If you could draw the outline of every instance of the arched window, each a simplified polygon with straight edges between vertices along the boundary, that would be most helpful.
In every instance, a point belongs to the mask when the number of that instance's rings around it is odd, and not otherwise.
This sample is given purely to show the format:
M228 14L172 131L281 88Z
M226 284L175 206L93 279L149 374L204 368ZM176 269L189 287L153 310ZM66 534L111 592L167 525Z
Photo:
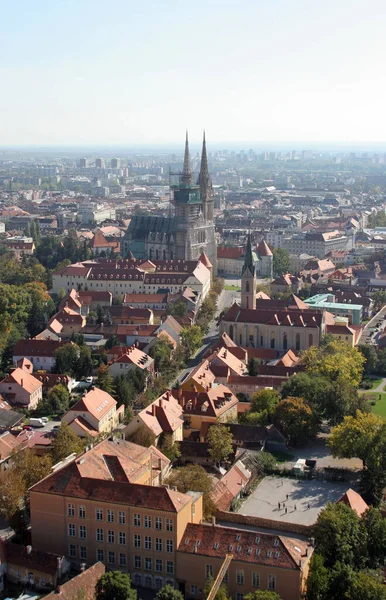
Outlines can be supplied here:
M174 251L171 251L170 254L171 260L173 260L173 255L174 257L173 252Z
M295 346L297 351L301 350L300 349L300 335L298 332L296 335L296 342Z
M313 334L309 334L309 346L311 347L313 344Z
M166 260L166 250L163 250L163 260Z
M283 349L286 350L288 349L288 340L287 333L284 333L283 336Z
M242 334L240 334L239 337L239 343L241 347L242 345Z
M153 250L151 247L149 250L149 259L152 260L153 256Z
M250 291L250 286L249 281L246 281L245 290L248 294Z
M271 349L274 349L275 347L275 333L273 332L271 332L271 338L270 345Z
M159 258L159 251L160 250L156 249L156 260L160 259Z
M232 340L233 342L233 338L234 332L233 325L230 325L229 330L229 336Z

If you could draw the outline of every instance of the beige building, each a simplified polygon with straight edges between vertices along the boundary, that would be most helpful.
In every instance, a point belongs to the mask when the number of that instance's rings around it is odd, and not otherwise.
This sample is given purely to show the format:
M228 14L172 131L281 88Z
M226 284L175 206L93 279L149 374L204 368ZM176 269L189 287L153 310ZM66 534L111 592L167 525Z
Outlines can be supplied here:
M100 434L109 432L115 429L124 416L124 404L117 408L117 402L109 394L102 390L94 387L89 391L62 417L62 421L67 423L74 433L81 437L88 435L95 437Z
M149 431L155 437L155 444L158 444L163 434L171 435L173 442L183 440L183 427L184 423L183 416L183 410L176 398L174 398L171 392L166 391L163 395L137 414L130 422L125 429L125 436L128 438L139 429L143 427Z
M30 372L18 367L12 370L0 383L0 393L6 401L10 403L13 406L19 406L30 410L34 410L42 399L42 392L43 388L42 383L35 378Z
M150 373L154 371L154 360L147 354L134 346L126 348L125 352L118 357L109 365L108 369L110 373L114 378L120 375L127 373L131 370L138 368L143 371L147 371Z
M177 559L177 570L180 586L186 598L205 598L204 587L209 578L216 577L227 553L234 556L225 575L224 581L227 587L229 595L235 600L242 600L246 594L259 590L275 591L282 600L300 600L303 596L309 568L309 563L313 549L306 541L263 532L202 524L189 524L178 548Z
M173 293L182 292L187 286L204 298L210 290L212 270L205 265L201 258L197 260L186 261L180 260L158 261L127 259L118 261L114 260L85 261L81 263L77 263L61 269L53 274L53 290L57 293L61 288L68 292L72 289L87 291L99 291L110 292L113 297L119 297L125 294L154 294L161 290L167 289Z
M31 488L31 511L32 545L42 550L63 554L78 567L82 562L89 566L97 561L104 562L108 569L119 569L130 573L135 584L158 590L165 584L176 585L176 571L177 549L181 542L188 523L199 523L202 519L202 494L194 492L185 494L163 487L145 484L151 476L160 473L157 459L138 467L132 460L133 445L123 441L115 442L105 442L84 453ZM158 450L154 449L161 462L169 462ZM133 483L133 472L136 477Z

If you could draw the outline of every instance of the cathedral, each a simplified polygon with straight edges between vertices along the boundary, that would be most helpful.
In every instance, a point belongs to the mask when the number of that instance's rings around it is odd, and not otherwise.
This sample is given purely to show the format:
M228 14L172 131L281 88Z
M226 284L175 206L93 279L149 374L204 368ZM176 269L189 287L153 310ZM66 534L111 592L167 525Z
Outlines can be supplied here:
M204 133L200 170L196 185L193 181L193 174L191 169L188 136L186 136L183 170L179 175L179 181L177 185L172 186L174 215L165 217L157 216L133 216L122 242L123 256L132 256L139 259L160 260L194 260L199 258L204 251L213 267L213 272L216 273L217 251L215 240L214 211L214 197L212 184L208 168L205 134Z

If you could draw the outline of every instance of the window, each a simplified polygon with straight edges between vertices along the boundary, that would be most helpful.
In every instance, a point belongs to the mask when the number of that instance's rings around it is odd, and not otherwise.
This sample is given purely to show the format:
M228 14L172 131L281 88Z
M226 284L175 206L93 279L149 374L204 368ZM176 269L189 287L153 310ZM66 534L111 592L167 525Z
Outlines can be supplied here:
M246 281L245 288L246 293L249 293L250 291L250 286L249 281Z
M126 566L126 554L124 553L120 553L119 556L119 565L122 566Z
M119 532L119 541L120 545L125 545L126 543L126 533L124 532Z
M75 516L75 509L74 504L70 504L72 503L68 504L68 516Z
M163 584L163 581L161 577L156 577L155 580L155 585L156 589L161 589Z
M141 557L139 556L134 556L134 567L137 569L141 569Z
M152 546L152 540L150 536L145 536L145 549L147 550L151 550Z
M152 570L152 559L148 557L146 557L145 560L145 570Z
M238 570L236 573L236 583L239 585L244 585L244 571L242 570Z
M162 530L162 518L160 517L156 517L155 520L155 529L158 530Z
M271 574L269 574L268 577L268 589L271 590L275 590L276 588L276 576Z
M68 527L68 535L72 537L75 537L75 525L73 524L69 524Z
M237 593L236 598L236 600L243 600L244 597L242 593Z
M296 335L295 349L298 351L300 350L300 335L298 332Z
M166 531L173 531L173 523L172 519L168 518L166 520Z
M134 581L135 585L141 585L141 575L139 573L135 573L134 576Z
M156 538L155 543L155 547L156 551L162 551L162 539L160 538Z
M229 571L227 570L224 576L223 581L224 583L228 583L229 581Z
M151 517L149 516L145 516L144 519L144 524L145 528L151 528Z
M271 349L274 349L275 347L275 335L272 331L271 336L270 345Z
M112 523L113 521L114 523L114 511L109 509L107 511L107 521Z
M72 557L76 557L76 546L74 544L70 544L69 547L69 556Z
M126 516L124 511L119 511L119 524L125 524L126 522Z
M173 574L174 572L174 562L172 561L167 561L166 566L166 572L169 574Z
M109 551L108 554L108 563L111 564L115 564L115 552L113 551Z
M101 549L97 549L97 561L104 562L104 551Z
M96 540L99 542L103 542L104 538L103 529L97 528L96 531Z
M256 588L259 588L260 586L260 577L258 572L253 572L252 575L252 586Z
M79 518L86 518L86 511L85 507L81 505L80 507L79 505Z
M87 548L84 546L80 546L80 558L83 559L87 559Z
M233 326L234 325L230 325L229 330L229 336L231 339L232 341L233 339L234 331Z
M196 585L191 585L191 595L193 596L197 596L198 594L198 586Z
M102 521L103 519L103 510L99 508L97 508L96 511L96 520L98 521Z
M171 540L166 540L166 550L168 553L172 553L173 551L173 541Z
M141 536L137 534L135 534L134 537L134 547L139 548L141 547Z
M134 514L134 525L135 527L139 527L141 526L141 522L140 515L138 514Z
M83 525L79 526L79 537L83 539L86 539L86 526L81 526Z
M162 572L163 568L162 560L160 559L156 559L155 566L155 570L158 572Z
M286 350L288 349L288 338L286 333L284 333L283 336L283 349Z
M115 534L113 530L108 530L108 543L115 543Z
M146 575L145 578L145 584L144 582L145 587L152 587L152 577L150 575Z
M205 573L206 579L213 577L213 566L209 564L210 565L206 564L208 565L205 565Z

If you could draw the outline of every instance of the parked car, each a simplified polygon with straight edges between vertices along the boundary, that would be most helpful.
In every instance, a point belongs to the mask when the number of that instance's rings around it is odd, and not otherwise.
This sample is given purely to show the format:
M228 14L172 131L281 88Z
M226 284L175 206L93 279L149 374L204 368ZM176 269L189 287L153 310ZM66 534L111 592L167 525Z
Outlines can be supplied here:
M41 417L40 419L44 424L48 423L49 419L46 417Z
M23 430L30 431L32 430L32 427L29 425L24 425L22 428Z

